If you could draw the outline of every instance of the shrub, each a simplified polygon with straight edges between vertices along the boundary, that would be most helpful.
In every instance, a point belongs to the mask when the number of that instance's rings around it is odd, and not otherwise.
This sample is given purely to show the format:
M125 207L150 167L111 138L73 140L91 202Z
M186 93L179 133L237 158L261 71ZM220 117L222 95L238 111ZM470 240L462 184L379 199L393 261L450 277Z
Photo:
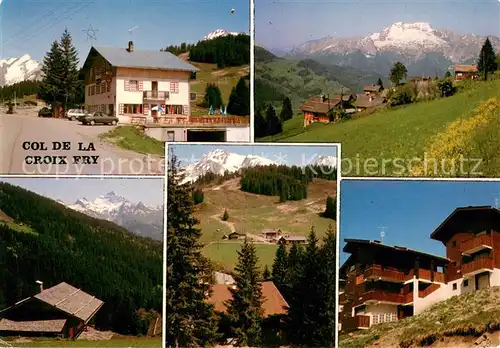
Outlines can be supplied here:
M202 203L204 200L204 195L202 189L198 188L196 188L192 193L193 201L195 205Z
M224 221L228 221L229 219L229 215L227 211L227 210L226 208L222 217L223 222Z

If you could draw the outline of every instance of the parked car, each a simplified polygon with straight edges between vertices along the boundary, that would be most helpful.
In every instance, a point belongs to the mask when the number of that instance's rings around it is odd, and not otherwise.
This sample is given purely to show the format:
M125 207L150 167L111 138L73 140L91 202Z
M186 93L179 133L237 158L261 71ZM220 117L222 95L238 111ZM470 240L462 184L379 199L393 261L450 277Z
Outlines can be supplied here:
M46 107L44 107L38 111L38 117L52 117L53 114L51 109Z
M86 114L84 110L82 109L69 109L66 114L66 117L70 120L74 121L75 120L80 116L84 116Z
M89 125L102 124L110 124L115 125L118 123L119 119L115 116L111 116L106 114L102 112L95 112L93 113L87 114L77 117L77 120L83 124L84 125L91 124Z

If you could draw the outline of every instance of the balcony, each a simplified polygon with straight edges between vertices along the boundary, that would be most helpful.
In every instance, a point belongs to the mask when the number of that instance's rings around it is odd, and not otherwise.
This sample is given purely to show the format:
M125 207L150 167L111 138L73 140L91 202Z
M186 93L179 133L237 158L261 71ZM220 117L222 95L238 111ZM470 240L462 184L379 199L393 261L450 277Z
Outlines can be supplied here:
M393 269L384 269L379 265L374 265L366 269L364 273L364 279L373 279L382 280L390 282L404 282L405 278L405 274L403 272Z
M491 258L481 258L464 264L462 264L461 269L462 276L473 276L473 275L487 271L491 271L493 268L493 259Z
M345 317L341 319L342 323L342 329L346 331L349 331L357 329L365 329L370 327L370 318L369 316L361 315L357 315L354 317Z
M250 118L247 116L195 116L187 117L189 116L171 114L173 115L164 115L158 116L158 122L154 123L147 123L147 119L146 116L134 116L131 121L134 124L140 124L138 125L157 127L176 126L180 127L187 126L206 127L229 126L250 126Z
M169 100L169 92L167 91L144 91L143 94L143 98L144 100L159 101L164 101Z
M444 273L439 272L435 271L434 273L434 277L432 280L432 273L431 271L427 269L419 268L418 271L418 275L417 279L421 280L425 280L430 282L434 282L445 283L445 277ZM405 278L406 281L413 279L413 278L415 274L413 269L408 272Z
M403 294L392 292L388 292L381 290L373 290L367 292L363 294L356 300L354 304L355 306L367 303L374 303L381 302L395 304L405 304L409 303L413 301L413 293Z
M486 249L492 249L492 239L491 235L482 234L466 241L462 242L461 245L462 254L469 256L479 251Z

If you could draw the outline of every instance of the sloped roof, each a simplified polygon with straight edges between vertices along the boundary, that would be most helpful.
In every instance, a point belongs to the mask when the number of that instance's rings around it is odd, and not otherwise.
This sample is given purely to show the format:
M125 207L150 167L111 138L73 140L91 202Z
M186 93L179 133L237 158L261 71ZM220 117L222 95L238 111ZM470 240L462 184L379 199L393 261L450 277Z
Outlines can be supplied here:
M95 51L105 58L112 66L119 67L139 68L150 69L158 69L184 71L198 71L199 69L169 52L152 51L144 50L135 50L131 52L124 48L112 47L102 47L92 47L89 56Z
M455 65L454 68L455 72L477 72L478 70L478 69L477 65Z
M281 314L285 314L288 307L287 303L272 281L266 281L261 283L263 301L262 306L264 313L264 317ZM219 284L212 285L212 294L208 301L214 305L217 312L226 312L227 308L227 301L232 298L232 294L230 290L231 285Z
M43 332L58 333L62 331L66 322L66 319L50 320L28 321L13 321L6 319L0 319L0 331L7 331L30 332Z
M364 91L375 92L379 92L382 88L382 86L373 84L369 84L371 85L365 85L364 87Z
M92 317L103 304L104 302L64 282L63 282L55 286L48 289L47 288L33 297L52 306L62 311L80 319L86 322L92 318Z
M299 107L299 110L307 112L320 113L327 114L331 110L337 106L340 102L341 96L336 96L330 99L326 98L324 99L320 97L313 97L309 98L306 102ZM343 101L349 101L354 96L350 95L343 95L342 98Z
M385 98L378 96L371 97L363 94L357 94L357 96L355 104L357 107L366 108L376 107L381 105L385 102Z

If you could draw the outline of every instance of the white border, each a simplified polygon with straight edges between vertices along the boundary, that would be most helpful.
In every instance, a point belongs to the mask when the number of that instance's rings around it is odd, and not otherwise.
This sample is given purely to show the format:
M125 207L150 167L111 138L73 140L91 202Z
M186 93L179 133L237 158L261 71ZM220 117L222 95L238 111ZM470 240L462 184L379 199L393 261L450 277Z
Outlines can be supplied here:
M250 143L255 143L254 136L254 108L255 104L254 99L254 80L255 68L254 59L255 37L255 7L254 0L250 0L250 46L251 44L250 51Z
M163 254L162 263L163 269L162 280L162 333L161 337L162 341L162 348L166 348L166 309L166 275L167 241L167 199L168 194L167 190L168 172L168 145L169 144L165 143L164 163L165 163L163 192L164 198L164 202L163 221L164 225L163 238Z

